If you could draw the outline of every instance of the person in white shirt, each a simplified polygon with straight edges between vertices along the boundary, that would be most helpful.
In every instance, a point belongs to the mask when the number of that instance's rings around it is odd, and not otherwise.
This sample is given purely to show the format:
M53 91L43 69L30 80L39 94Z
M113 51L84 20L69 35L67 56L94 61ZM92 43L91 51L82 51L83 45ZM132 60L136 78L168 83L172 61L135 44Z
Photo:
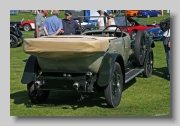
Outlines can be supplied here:
M107 17L102 17L98 18L98 25L99 29L104 29L106 27L107 21ZM104 13L105 13L104 10L101 10L100 12L100 16L105 16Z
M108 15L109 19L107 25L108 26L115 25L115 22L112 14L110 14ZM111 30L115 30L117 28L115 27L110 27L107 29Z
M170 29L166 31L163 33L163 43L165 51L167 63L168 71L168 75L167 76L170 80Z

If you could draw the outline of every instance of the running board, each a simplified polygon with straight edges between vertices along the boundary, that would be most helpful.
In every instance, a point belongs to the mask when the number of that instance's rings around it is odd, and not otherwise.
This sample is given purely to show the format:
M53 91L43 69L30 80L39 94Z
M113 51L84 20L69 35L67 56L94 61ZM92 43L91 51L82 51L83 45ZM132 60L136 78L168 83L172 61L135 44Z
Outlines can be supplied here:
M129 81L144 71L144 69L133 69L131 70L125 74L125 83L129 82Z

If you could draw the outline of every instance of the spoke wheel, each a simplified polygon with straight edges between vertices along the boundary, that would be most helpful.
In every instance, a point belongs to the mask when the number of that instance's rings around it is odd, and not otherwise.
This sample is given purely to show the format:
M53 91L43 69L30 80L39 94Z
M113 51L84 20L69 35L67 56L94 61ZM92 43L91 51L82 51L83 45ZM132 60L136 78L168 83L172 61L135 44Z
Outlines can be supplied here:
M143 76L148 78L149 77L152 75L153 67L154 60L153 53L152 49L150 49L150 53L149 51L147 62L145 64L144 73L143 71Z
M35 83L33 82L31 82L28 84L27 85L28 94L29 98L33 104L36 104L41 103L47 100L48 96L49 96L50 90L42 90L36 89Z
M18 38L14 35L10 34L10 48L16 48L18 44Z
M106 87L104 92L106 101L108 106L112 108L113 108L117 107L120 103L122 93L123 83L123 76L120 65L118 65L120 64L116 62L114 65L112 78L110 82Z
M31 30L31 26L29 24L25 24L23 27L24 31L30 31Z
M145 42L144 31L138 31L136 36L134 49L135 59L136 64L141 66L142 65L143 65L145 59L146 47Z

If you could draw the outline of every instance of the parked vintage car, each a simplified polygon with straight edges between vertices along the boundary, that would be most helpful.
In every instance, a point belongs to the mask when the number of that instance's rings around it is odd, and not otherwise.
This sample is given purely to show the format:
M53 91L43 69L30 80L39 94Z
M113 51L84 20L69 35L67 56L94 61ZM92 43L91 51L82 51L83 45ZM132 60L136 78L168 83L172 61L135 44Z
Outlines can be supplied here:
M142 73L146 77L150 77L152 73L153 69L153 48L155 45L151 35L144 31L138 31L137 35L135 40L131 40L129 34L125 32L118 26L113 25L107 27L103 30L94 30L85 32L81 35L72 35L50 36L46 36L39 38L26 38L24 41L24 52L30 55L26 63L21 81L22 84L27 84L27 88L29 97L32 103L36 104L44 102L48 97L51 90L75 91L81 94L80 101L88 97L97 92L102 91L104 92L104 96L108 106L113 108L119 106L121 98L124 84L127 83L138 75ZM73 83L61 83L60 79L61 80L71 80ZM116 30L108 30L109 27L116 27Z
M138 10L125 10L124 14L128 14L126 15L133 17L134 16L135 18L138 14Z
M31 19L24 20L24 18L23 18L21 23L21 27L22 27L24 31L28 31L36 29L35 28L35 24L34 20L29 20Z
M130 34L132 40L135 40L137 32L137 31L142 30L143 30L143 31L148 29L153 28L159 27L159 25L145 24L144 25L139 23L134 19L129 16L127 16L127 23L128 27L126 28L125 24L121 24L119 25L122 29ZM115 24L118 24L118 21L116 21L117 23Z
M162 40L163 36L163 32L164 33L161 29L160 27L155 27L157 28L153 28L146 30L148 33L153 35L153 40L157 41Z
M138 13L138 17L144 17L148 18L153 17L157 17L161 16L161 15L160 11L156 10L139 10Z
M10 21L10 48L16 48L17 46L21 46L23 43L23 34L19 29L20 24L21 26L21 22L18 22L14 23L16 22L11 23Z
M19 24L20 22L19 28L25 30L23 31L27 31L34 30L35 29L35 25L34 20L29 20L31 19L24 20L24 18L20 21L15 21L10 23L13 24Z

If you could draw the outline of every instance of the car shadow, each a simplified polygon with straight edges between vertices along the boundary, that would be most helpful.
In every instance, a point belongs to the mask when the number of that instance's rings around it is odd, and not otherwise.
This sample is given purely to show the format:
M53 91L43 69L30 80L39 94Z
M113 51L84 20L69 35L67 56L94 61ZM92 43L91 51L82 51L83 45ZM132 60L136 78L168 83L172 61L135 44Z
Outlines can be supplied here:
M152 74L159 77L169 80L167 77L168 73L168 71L167 67L163 67L159 68L154 68L154 69Z
M80 101L78 101L81 95L77 92L65 92L55 91L51 91L49 96L47 100L43 103L39 104L36 104L36 106L45 107L60 107L63 109L71 109L75 110L79 108L88 107L92 107L97 106L103 108L108 108L107 103L106 105L106 100L105 100L103 91L101 91L97 93L92 95L87 98ZM34 105L29 99L28 94L26 90L23 91L21 91L14 93L10 94L10 98L14 100L14 104L24 104L27 108L35 106ZM133 79L127 83L123 85L123 92L130 87L136 82L136 79Z
M75 92L65 92L51 91L49 96L46 102L40 104L36 104L36 106L43 107L61 107L63 109L71 109L75 110L79 108L88 107L92 107L96 106L104 108L107 108L106 102L104 96L103 98L103 93L100 92L89 97L81 101L78 101L81 95L79 93ZM30 101L28 96L27 91L19 91L21 92L17 92L10 95L10 98L14 100L14 104L24 104L27 108L32 107L35 105Z
M97 93L92 95L87 98L80 101L77 101L80 99L81 95L80 93L76 92L68 91L70 92L60 91L56 91L52 90L51 89L50 94L47 100L47 101L44 102L40 104L36 104L36 106L45 107L59 107L63 109L71 109L75 110L79 108L88 107L92 107L97 106L103 108L108 108L108 106L107 106L103 91L101 91ZM32 107L35 105L29 100L28 93L25 89L24 91L21 91L10 94L10 98L13 100L14 104L24 104L27 108ZM136 82L136 80L135 78L133 79L127 83L123 85L123 92L130 87Z
M136 78L133 78L133 79L129 81L129 82L124 84L123 87L123 92L134 84L136 83Z

